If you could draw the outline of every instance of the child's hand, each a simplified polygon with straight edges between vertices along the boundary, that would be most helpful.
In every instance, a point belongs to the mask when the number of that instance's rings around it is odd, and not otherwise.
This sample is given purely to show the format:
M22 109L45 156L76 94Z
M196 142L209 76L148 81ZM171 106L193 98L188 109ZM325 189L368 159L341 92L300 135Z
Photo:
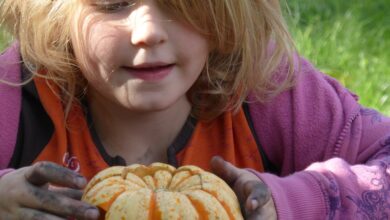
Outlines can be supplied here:
M94 207L83 202L79 201L82 194L81 190L86 184L85 178L70 170L50 162L39 162L31 166L19 169L9 173L0 178L0 213L1 219L6 219L15 220L19 219L28 220L32 219L47 220L54 220L65 219L70 217L74 217L81 220L90 219L98 219L98 210ZM55 187L48 184L54 184L62 187Z
M225 161L220 157L213 157L211 161L211 165L214 173L226 181L235 192L239 200L245 219L257 219L277 219L276 211L270 192L265 184L256 176L250 172L246 170L237 168L229 162Z

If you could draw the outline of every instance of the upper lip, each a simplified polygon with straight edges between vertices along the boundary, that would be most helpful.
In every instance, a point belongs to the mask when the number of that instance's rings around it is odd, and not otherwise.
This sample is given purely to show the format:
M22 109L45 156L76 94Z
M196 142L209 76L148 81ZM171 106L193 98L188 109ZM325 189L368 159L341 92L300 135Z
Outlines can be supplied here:
M173 65L172 63L160 62L148 62L140 64L130 66L129 68L137 69L150 68L154 68L163 67L171 65Z

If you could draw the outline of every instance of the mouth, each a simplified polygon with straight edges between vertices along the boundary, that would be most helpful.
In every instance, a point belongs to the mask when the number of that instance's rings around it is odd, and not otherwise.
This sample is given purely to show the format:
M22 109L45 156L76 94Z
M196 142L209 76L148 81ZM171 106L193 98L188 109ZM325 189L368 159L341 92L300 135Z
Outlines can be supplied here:
M175 64L171 64L155 63L151 64L145 63L147 64L138 65L130 67L124 67L125 70L131 75L136 78L138 78L147 81L158 81L163 79L169 75L172 71L173 67L174 68Z
M138 65L130 67L125 67L128 69L130 69L136 71L145 71L145 72L158 70L161 69L168 68L174 65L175 64L141 64L143 65Z

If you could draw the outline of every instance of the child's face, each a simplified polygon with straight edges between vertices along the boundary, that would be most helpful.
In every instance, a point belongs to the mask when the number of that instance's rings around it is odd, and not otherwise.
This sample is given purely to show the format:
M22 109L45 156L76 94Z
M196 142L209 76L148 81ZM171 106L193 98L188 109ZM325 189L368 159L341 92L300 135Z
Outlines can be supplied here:
M206 39L191 27L172 17L158 8L154 0L137 1L134 6L126 7L134 1L112 0L90 0L76 13L72 38L72 42L76 57L81 67L84 77L89 81L89 96L117 104L133 111L153 111L166 109L186 100L186 93L199 76L205 64L208 53L208 44Z

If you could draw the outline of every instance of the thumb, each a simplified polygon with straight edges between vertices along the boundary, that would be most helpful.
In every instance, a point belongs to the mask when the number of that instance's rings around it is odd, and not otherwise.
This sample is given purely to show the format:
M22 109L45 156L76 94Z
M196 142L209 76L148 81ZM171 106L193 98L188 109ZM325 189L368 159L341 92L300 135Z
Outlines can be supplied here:
M222 157L218 156L214 156L211 160L211 167L213 172L220 177L230 185L233 186L236 181L239 177L241 173L241 170L230 163L224 160Z

